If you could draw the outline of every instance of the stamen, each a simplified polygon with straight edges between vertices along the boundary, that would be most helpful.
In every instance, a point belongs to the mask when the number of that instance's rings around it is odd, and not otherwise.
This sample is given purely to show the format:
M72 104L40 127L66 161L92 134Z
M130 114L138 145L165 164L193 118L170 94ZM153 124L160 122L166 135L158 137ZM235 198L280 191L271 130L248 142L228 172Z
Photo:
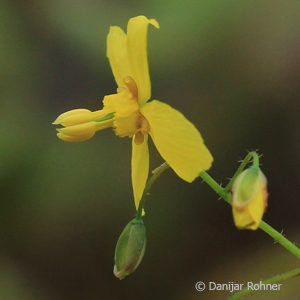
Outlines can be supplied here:
M139 124L140 132L144 135L149 133L150 129L150 125L146 118L140 113L139 120Z
M148 134L150 130L150 126L148 122L144 116L140 113L139 112L138 129L138 130L135 134L134 141L136 145L139 145L143 143L144 141L144 136Z
M136 145L139 145L143 143L144 141L144 136L141 132L137 132L134 137L134 141Z
M123 80L129 91L131 92L132 96L136 99L138 99L138 89L136 84L133 78L129 76L126 76Z

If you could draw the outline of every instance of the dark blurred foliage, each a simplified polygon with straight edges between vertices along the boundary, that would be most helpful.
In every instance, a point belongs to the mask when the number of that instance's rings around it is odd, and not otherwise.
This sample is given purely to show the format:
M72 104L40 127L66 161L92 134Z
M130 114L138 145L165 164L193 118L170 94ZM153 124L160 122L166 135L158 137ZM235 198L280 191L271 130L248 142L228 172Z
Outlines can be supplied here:
M299 170L299 147L297 143L299 128L299 98L300 36L299 1L203 1L161 1L21 0L9 1L1 0L0 5L1 16L0 39L1 43L0 158L1 213L0 220L1 245L0 256L0 299L210 299L225 299L230 293L214 292L197 293L194 288L195 281L238 282L257 281L297 267L297 260L262 231L238 231L233 225L230 207L199 180L191 184L184 183L169 169L154 186L147 203L145 222L148 230L148 243L144 261L134 274L121 282L112 275L114 247L121 230L135 214L130 179L130 140L117 138L110 130L99 133L90 141L78 144L68 144L57 139L51 122L61 113L70 109L83 107L95 110L100 108L103 96L114 92L116 88L106 55L106 36L110 25L121 25L124 29L129 18L141 14L155 18L160 22L161 30L149 29L149 55L153 98L166 102L183 112L200 130L215 160L210 172L219 182L226 183L248 150L258 150L262 157L262 168L268 179L270 198L265 220L298 244L300 240ZM295 278L285 282L281 291L255 293L251 299L297 299L299 294L299 279ZM151 144L151 169L163 162Z

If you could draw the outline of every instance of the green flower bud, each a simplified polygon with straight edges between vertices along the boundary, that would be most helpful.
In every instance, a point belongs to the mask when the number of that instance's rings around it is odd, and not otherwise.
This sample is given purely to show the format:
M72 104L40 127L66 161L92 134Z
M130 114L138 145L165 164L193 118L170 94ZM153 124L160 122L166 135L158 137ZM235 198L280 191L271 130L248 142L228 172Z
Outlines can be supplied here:
M113 272L115 276L121 280L135 271L138 266L143 258L146 246L146 229L142 219L140 218L135 218L128 223L122 232L118 240L115 251L115 264Z

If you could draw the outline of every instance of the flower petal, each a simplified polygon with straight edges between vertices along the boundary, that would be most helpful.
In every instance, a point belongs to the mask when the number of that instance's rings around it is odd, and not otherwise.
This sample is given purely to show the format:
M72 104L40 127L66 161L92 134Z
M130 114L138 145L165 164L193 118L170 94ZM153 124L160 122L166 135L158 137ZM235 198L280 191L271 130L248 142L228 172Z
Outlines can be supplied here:
M178 111L166 104L156 100L146 103L141 109L141 112L149 122L150 126L150 134L160 154L180 177L186 181L191 182L197 177L201 171L209 169L213 160L212 156L206 147L200 134L193 124L189 121Z
M128 58L130 66L132 79L133 78L137 85L138 89L138 93L139 103L142 104L149 100L151 95L151 84L150 80L148 67L147 48L147 34L148 24L151 24L157 28L159 28L158 22L154 19L149 19L144 16L137 16L129 20L127 27L127 48Z
M131 98L131 94L126 90L120 93L114 94L113 94L105 96L103 100L104 110L106 112L114 112L116 118L123 117L127 117L138 111L139 107L136 101L136 100Z
M127 53L127 48L126 44L127 38L125 33L120 27L116 26L111 26L109 33L107 37L107 56L109 60L114 77L119 88L120 87L124 87L123 79L127 76L131 75L128 58Z
M132 159L131 163L132 169L132 181L134 197L135 205L137 210L140 201L142 197L146 182L148 177L149 169L149 161L148 140L148 136L145 134L143 143L137 145L135 142L135 138L132 139Z

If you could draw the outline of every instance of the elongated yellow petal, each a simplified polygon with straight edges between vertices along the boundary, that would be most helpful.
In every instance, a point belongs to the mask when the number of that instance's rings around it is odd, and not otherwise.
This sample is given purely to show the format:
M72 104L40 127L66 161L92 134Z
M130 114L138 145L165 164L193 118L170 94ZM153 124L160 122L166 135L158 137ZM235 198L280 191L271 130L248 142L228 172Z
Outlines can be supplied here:
M135 142L135 138L132 139L132 159L131 163L132 171L132 181L134 197L135 204L137 209L140 201L142 197L146 182L148 177L149 169L149 160L148 141L148 136L145 134L143 143L137 145Z
M151 95L151 84L149 74L147 52L147 34L148 24L151 24L157 28L159 28L158 22L154 19L149 19L144 16L137 16L129 20L127 27L127 50L130 68L132 77L135 81L137 85L138 89L138 95L139 103L142 104L149 100Z
M160 154L180 177L186 181L191 182L198 176L201 171L209 169L212 163L213 159L209 151L206 147L200 134L193 124L189 121L178 111L166 104L156 100L154 100L144 105L141 109L142 113L148 121L150 125L150 134Z
M131 72L130 70L127 52L127 48L126 44L127 40L126 34L124 32L120 27L116 26L111 26L109 33L107 37L107 56L109 60L113 74L117 83L118 87L124 87L123 79L127 76L131 76Z

